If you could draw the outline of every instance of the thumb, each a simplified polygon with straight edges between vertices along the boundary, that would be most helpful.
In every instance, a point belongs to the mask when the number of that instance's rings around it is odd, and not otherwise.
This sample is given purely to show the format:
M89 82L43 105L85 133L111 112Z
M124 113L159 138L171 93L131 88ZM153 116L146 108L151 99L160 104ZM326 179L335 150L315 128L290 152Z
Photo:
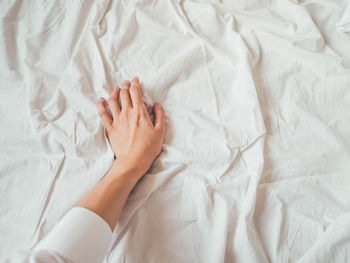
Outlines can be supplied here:
M160 104L159 103L155 103L153 108L154 116L155 114L154 126L156 129L163 130L164 128L164 124L165 114Z

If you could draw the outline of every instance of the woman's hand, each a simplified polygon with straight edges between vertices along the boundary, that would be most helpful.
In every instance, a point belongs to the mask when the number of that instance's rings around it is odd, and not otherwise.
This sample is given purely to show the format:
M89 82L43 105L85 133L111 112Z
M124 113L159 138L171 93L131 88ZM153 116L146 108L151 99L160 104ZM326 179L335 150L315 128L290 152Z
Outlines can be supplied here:
M76 206L85 208L95 213L105 220L113 230L120 215L123 207L130 193L137 182L146 172L149 168L154 160L159 154L161 150L164 134L164 113L160 105L156 103L153 109L155 116L155 120L153 124L143 103L138 79L134 78L131 83L125 80L122 85L123 90L118 87L113 90L107 102L102 97L98 103L98 112L107 131L108 138L116 158L112 167L103 179L80 200ZM112 116L109 115L106 109L106 102L111 110ZM120 96L121 106L117 103Z
M154 104L153 111L155 116L154 125L150 118L145 105L142 100L139 82L137 76L131 82L125 80L122 84L122 90L118 87L114 89L107 101L102 97L98 102L98 109L99 115L102 120L103 124L107 131L108 138L115 155L116 159L113 165L121 166L126 169L133 170L137 175L138 179L143 176L150 167L152 163L159 154L162 146L164 134L164 112L158 103ZM106 109L106 101L112 114L112 118L108 113ZM118 97L120 97L121 105L118 104Z

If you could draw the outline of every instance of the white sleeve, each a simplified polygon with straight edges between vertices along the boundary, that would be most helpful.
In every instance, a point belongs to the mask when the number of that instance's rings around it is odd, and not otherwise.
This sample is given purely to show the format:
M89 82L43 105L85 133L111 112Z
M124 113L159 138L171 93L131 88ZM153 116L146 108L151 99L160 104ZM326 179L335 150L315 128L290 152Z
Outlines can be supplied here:
M9 259L6 260L5 263L57 263L74 263L73 261L62 257L56 253L52 251L40 250L36 250L38 251L20 251L18 252L13 256Z
M79 207L74 207L65 215L46 237L42 240L30 251L23 255L21 262L30 263L42 263L40 262L51 263L71 262L78 263L101 263L104 259L109 249L112 237L112 232L108 224L98 215L87 209Z

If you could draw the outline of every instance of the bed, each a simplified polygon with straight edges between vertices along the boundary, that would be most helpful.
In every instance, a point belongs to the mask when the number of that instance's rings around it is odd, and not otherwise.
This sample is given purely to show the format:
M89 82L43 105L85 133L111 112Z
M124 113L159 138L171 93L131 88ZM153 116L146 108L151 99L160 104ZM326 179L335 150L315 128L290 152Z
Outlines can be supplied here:
M350 262L350 34L336 32L335 27L348 1L304 0L264 0L230 1L226 0L168 1L135 0L121 1L1 1L0 74L0 192L0 259L1 263L18 250L28 250L44 237L68 210L104 176L114 158L96 111L97 97L108 95L123 80L138 76L142 83L144 100L148 106L160 101L166 113L166 133L162 153L130 195L113 237L113 243L105 262Z

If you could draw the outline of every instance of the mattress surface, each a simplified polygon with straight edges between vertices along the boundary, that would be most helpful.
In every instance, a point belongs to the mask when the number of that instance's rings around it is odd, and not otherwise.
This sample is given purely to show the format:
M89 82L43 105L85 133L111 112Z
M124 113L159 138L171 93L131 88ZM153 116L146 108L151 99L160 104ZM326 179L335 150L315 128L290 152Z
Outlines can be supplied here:
M130 195L113 237L113 244L105 262L349 262L350 255L350 35L337 33L335 26L346 6L346 1L302 0L192 1L107 1L16 1L0 2L0 130L0 189L2 200L0 204L0 262L19 249L31 249L79 199L100 180L109 168L114 157L97 114L96 103L100 95L105 97L123 80L138 76L142 83L144 100L147 106L159 101L166 112L166 132L162 153Z

